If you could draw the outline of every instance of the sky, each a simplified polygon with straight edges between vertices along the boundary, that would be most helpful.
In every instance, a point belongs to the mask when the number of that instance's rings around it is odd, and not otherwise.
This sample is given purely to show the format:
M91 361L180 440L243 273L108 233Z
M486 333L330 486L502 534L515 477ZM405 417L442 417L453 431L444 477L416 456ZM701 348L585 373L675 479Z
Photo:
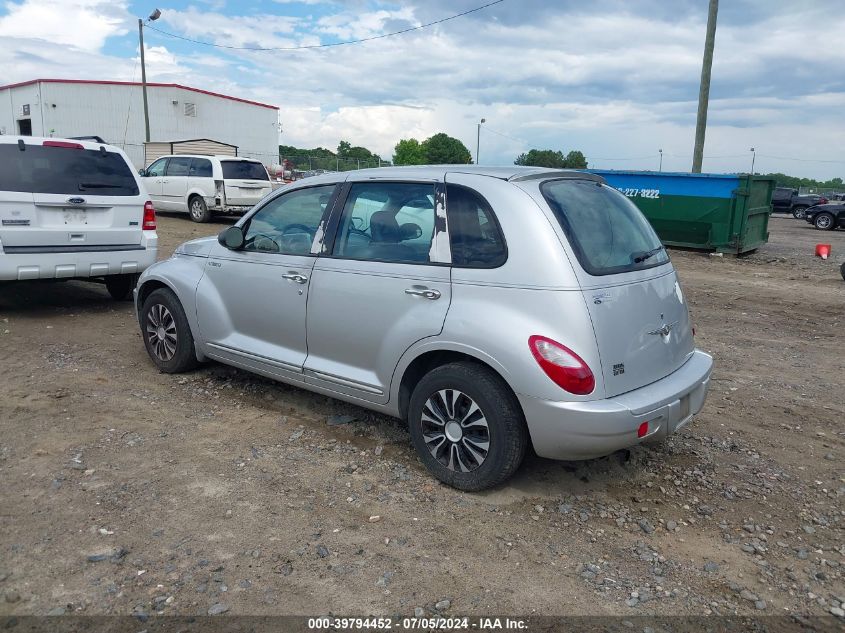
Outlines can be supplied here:
M335 149L340 139L366 146L388 160L398 139L413 137L421 140L441 130L462 140L475 156L478 123L481 118L480 163L506 165L527 149L582 150L593 168L658 169L661 148L665 171L690 170L708 0L506 0L483 10L425 29L364 43L303 50L245 51L194 44L145 28L147 80L179 83L280 106L281 144ZM840 0L722 0L718 20L703 171L720 172L748 171L756 147L755 170L818 178L845 177L845 83L845 14ZM37 78L140 80L137 20L158 7L163 14L152 26L179 36L226 46L272 48L326 44L374 36L438 20L478 6L490 0L266 0L251 2L224 0L152 0L143 3L121 0L8 0L0 6L0 85Z

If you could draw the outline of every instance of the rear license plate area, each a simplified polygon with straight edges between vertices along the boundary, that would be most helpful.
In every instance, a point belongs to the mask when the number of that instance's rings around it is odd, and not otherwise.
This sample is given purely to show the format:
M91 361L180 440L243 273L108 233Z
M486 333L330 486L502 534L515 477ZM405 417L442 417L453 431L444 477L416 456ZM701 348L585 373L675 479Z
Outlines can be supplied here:
M88 217L87 210L74 208L63 208L63 216L64 224L72 226L87 225L88 223Z

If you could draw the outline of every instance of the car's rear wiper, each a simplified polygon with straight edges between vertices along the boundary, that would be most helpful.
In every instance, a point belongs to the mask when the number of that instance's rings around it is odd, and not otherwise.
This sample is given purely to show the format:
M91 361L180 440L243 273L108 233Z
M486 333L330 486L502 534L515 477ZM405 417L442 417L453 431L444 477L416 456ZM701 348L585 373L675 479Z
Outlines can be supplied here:
M640 263L646 261L660 251L664 249L663 245L659 246L655 248L637 255L633 259L633 263Z
M90 189L105 188L121 188L123 185L111 184L107 183L89 182L79 182L78 186L80 190Z

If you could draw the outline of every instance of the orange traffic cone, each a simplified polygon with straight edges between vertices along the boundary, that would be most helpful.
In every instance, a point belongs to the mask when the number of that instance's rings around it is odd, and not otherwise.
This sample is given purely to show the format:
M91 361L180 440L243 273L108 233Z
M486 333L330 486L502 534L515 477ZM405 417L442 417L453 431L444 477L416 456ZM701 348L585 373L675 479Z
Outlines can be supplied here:
M831 244L817 244L815 248L815 255L820 257L825 260L829 257L831 250Z

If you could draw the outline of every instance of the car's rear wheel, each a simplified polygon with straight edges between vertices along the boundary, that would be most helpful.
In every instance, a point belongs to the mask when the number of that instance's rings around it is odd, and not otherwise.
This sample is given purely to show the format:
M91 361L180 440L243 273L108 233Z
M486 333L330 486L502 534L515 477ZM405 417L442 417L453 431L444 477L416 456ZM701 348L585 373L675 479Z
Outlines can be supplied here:
M806 214L807 207L801 206L803 207L796 207L792 209L792 214L795 219L804 219Z
M106 288L112 298L119 301L123 301L128 299L132 296L132 291L137 283L138 275L134 274L122 274L118 275L110 275L105 278L105 282Z
M198 365L193 338L185 313L178 299L171 290L162 288L152 292L144 301L140 314L141 330L147 352L160 371L167 373L179 373L192 369Z
M201 196L195 195L189 199L189 213L191 220L200 223L208 222L211 218L211 214L204 200Z
M829 230L834 228L834 218L831 214L827 213L820 213L815 216L814 221L814 225L817 229L822 230Z
M845 279L845 263L844 261L840 268L840 272L843 279L844 281Z
M435 368L424 376L416 386L410 400L408 418L412 441L422 461L432 474L446 484L462 490L477 491L500 484L512 476L522 463L528 444L528 434L523 414L515 395L504 381L490 369L472 362L458 362Z

